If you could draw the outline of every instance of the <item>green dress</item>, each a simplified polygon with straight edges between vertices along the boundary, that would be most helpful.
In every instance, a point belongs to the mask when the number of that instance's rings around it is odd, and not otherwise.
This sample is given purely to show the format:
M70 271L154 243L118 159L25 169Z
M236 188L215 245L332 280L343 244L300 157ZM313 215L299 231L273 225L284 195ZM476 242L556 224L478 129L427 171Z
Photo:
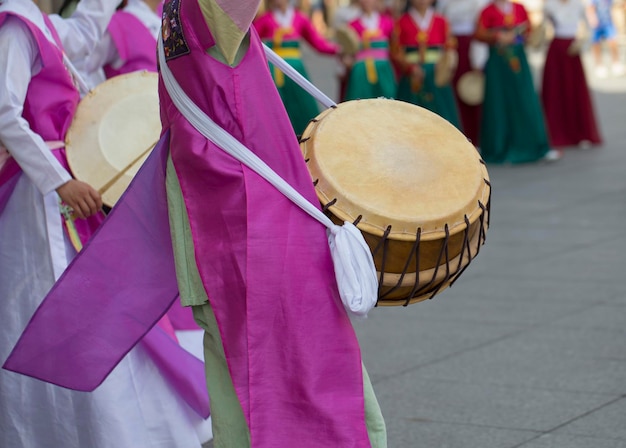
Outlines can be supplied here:
M315 99L292 80L275 67L270 62L270 67L271 73L292 125L296 134L301 135L311 119L315 118L320 112L318 105ZM284 41L280 48L273 48L276 53L280 56L291 66L308 80L308 75L306 71L300 55L300 46L298 41ZM272 48L273 46L272 41L266 41L265 44Z
M423 107L439 115L462 131L459 115L453 90L450 84L439 87L435 83L435 65L440 55L441 49L434 47L430 47L427 52L425 62L421 66L424 72L424 80L418 91L413 88L410 77L404 74L400 79L398 85L397 99ZM417 61L418 57L418 51L416 47L405 47L407 59Z
M542 110L538 96L535 91L531 73L527 61L523 45L516 44L504 47L491 46L489 58L485 68L485 94L481 127L481 153L484 160L489 163L520 163L533 162L543 157L550 149Z
M348 83L346 89L345 100L350 100L382 97L389 98L395 98L397 87L394 72L388 57L387 58L375 57L367 57L367 52L361 52L357 57L357 59L350 72ZM389 47L388 43L383 41L375 41L370 44L370 49L382 53L387 52Z

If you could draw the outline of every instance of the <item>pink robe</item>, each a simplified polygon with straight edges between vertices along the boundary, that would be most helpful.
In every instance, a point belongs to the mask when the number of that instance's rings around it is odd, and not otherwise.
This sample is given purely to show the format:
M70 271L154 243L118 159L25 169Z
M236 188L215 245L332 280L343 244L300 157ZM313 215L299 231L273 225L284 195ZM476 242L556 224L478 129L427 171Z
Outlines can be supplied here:
M121 67L115 68L110 65L105 66L104 69L107 78L140 70L145 70L153 72L157 72L156 51L156 40L148 28L136 17L132 14L122 10L115 13L112 18L107 29L114 43L120 58L125 62Z
M364 417L363 382L359 347L350 322L339 299L325 228L298 208L261 178L200 135L177 111L162 84L160 90L163 127L170 131L170 150L188 212L199 272L218 323L231 376L250 429L252 446L273 448L299 446L370 447ZM232 68L207 56L205 51L215 44L196 1L182 0L178 9L174 1L169 6L165 45L168 66L191 99L221 126L254 152L313 203L319 204L295 136L269 73L259 37L253 30L250 35L250 47L240 64Z

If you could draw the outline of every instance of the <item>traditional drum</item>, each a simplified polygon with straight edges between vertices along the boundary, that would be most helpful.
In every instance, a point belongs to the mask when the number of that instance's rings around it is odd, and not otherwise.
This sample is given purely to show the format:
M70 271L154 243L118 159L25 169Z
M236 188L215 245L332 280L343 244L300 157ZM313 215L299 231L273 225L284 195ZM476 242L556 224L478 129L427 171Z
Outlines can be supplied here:
M345 102L323 112L308 125L301 139L301 146L319 198L325 210L336 223L353 222L361 230L372 252L379 275L379 305L406 305L431 298L452 284L477 254L484 242L489 220L490 194L491 190L487 170L475 148L462 133L444 119L425 109L408 103L385 99L370 99Z
M354 29L347 25L338 27L335 31L335 40L340 47L342 54L353 56L359 51L360 43L360 39L358 35Z
M101 84L83 98L79 104L74 118L66 136L66 152L69 165L75 177L88 183L101 193L103 202L111 208L123 193L159 138L161 130L158 93L158 74L142 71L114 77Z
M460 100L467 105L474 106L482 104L484 100L485 80L484 73L480 70L472 70L465 73L458 79L456 87L457 87L457 92Z

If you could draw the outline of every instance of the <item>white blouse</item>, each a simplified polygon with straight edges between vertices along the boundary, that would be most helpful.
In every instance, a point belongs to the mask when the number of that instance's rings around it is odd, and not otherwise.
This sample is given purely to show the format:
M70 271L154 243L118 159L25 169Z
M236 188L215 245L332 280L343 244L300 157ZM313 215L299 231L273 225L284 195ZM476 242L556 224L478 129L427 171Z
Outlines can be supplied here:
M547 0L544 9L544 16L553 24L556 38L575 38L581 21L586 22L585 7L582 0Z
M489 0L441 0L437 2L437 10L446 17L450 25L453 35L471 35L474 33L479 15L482 10L489 2Z

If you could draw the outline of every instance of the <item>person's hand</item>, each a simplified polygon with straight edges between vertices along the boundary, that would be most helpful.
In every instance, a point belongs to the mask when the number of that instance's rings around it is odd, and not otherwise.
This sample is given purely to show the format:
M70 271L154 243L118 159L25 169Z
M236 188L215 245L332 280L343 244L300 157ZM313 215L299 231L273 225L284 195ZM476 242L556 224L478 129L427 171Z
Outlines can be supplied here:
M86 183L78 180L72 179L56 189L56 191L61 198L63 202L73 209L74 214L79 218L84 219L97 213L102 208L102 200L100 195L96 190Z

